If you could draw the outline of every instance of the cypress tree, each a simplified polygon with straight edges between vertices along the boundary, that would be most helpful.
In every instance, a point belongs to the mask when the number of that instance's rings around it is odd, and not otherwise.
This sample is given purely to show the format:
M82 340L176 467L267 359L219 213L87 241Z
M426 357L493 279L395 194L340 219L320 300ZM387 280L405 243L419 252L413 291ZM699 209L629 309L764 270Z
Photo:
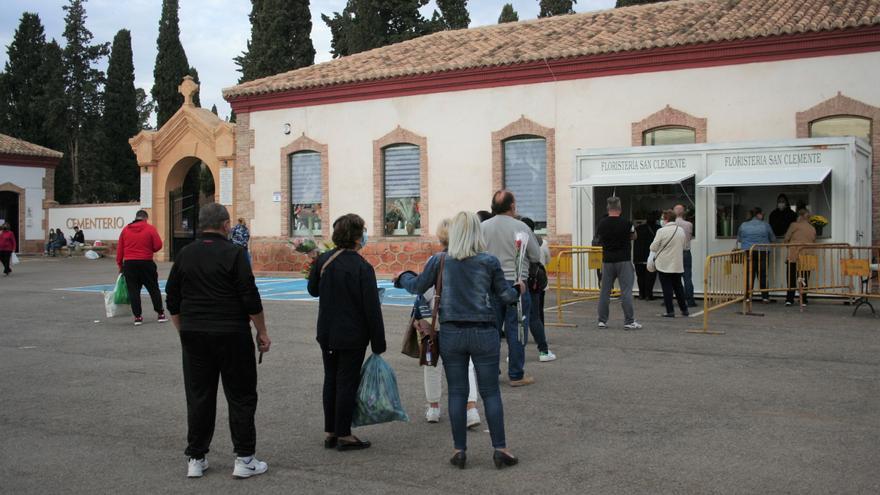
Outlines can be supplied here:
M218 115L218 110L216 104L213 104L211 108L211 112L215 115Z
M640 5L654 3L659 3L668 0L617 0L615 8L617 8L636 5Z
M415 38L435 31L441 23L425 19L418 10L429 2L426 0L349 0L342 13L336 12L332 18L322 13L322 20L330 27L332 36L331 49L334 58L340 57Z
M308 66L314 64L315 50L310 36L312 27L309 0L252 0L252 9L249 17L251 24L251 38L248 42L246 51L234 59L242 74L238 82L244 82Z
M96 180L101 177L97 149L97 136L100 132L99 122L102 104L100 93L104 80L104 73L93 66L109 53L107 43L92 45L93 34L85 27L86 14L83 4L85 0L69 0L69 5L63 7L66 12L64 36L67 41L63 53L65 91L67 104L66 152L69 158L73 185L72 199L75 203L81 199L99 199L101 184ZM81 181L85 176L90 180ZM81 183L85 186L80 188Z
M5 65L0 97L3 101L2 114L0 118L0 132L38 144L44 144L46 137L43 122L45 116L41 114L36 106L36 102L41 96L43 83L37 77L43 62L44 51L46 44L44 28L37 14L24 12L7 50L8 59Z
M155 104L154 102L143 88L136 88L136 96L138 116L138 129L153 129L150 123L150 119L155 108Z
M178 0L163 0L157 43L158 50L154 68L154 84L152 90L152 94L157 110L157 127L161 127L180 107L183 102L183 97L178 91L178 87L186 75L190 73L190 67L186 55L179 38L179 20L178 16L179 6Z
M193 78L193 82L200 86L200 81L198 72L195 67L190 67L188 71L188 75L189 75ZM193 100L194 106L199 108L201 107L200 102L200 89L197 89L193 96Z
M519 18L518 13L517 13L512 4L508 3L503 6L497 23L518 22Z
M445 29L455 30L456 29L463 29L468 27L470 23L470 19L467 7L467 0L437 0L437 5L442 16Z
M539 0L540 6L539 18L551 17L558 15L565 15L574 13L573 5L577 3L577 0Z
M104 94L103 135L103 147L104 171L114 186L109 200L124 201L136 199L139 192L139 177L136 158L128 142L140 129L137 96L134 84L135 79L130 31L122 29L114 37L107 70L107 81Z

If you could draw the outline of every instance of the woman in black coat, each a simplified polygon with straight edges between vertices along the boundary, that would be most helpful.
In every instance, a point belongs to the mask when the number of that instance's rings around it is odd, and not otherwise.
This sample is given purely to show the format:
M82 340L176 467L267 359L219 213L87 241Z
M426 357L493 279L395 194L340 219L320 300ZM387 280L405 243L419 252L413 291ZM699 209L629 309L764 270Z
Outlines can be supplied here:
M313 265L308 282L308 292L314 297L319 297L319 311L317 325L317 340L321 346L324 368L323 402L325 421L325 448L335 448L340 451L366 449L371 443L352 436L351 426L360 379L360 373L367 346L370 344L373 354L382 354L386 349L382 311L374 268L357 252L365 245L367 237L363 219L356 214L347 214L334 221L332 239L336 248L320 256Z
M638 298L642 300L654 300L653 291L657 277L656 272L651 272L647 270L647 261L650 251L650 246L654 239L656 233L659 228L658 222L659 218L658 212L654 211L647 214L646 223L639 225L636 229L636 237L633 248L633 258L636 273L639 292Z

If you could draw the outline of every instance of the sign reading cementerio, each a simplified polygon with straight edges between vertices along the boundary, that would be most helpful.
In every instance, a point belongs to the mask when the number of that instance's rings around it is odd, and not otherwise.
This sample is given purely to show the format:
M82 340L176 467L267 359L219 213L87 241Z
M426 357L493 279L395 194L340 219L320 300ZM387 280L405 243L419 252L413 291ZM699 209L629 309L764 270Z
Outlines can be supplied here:
M68 237L72 236L75 225L83 230L86 241L90 243L95 240L110 241L116 241L125 225L133 221L135 214L140 207L137 203L127 204L69 206L59 207L49 209L49 228L54 229L61 228Z

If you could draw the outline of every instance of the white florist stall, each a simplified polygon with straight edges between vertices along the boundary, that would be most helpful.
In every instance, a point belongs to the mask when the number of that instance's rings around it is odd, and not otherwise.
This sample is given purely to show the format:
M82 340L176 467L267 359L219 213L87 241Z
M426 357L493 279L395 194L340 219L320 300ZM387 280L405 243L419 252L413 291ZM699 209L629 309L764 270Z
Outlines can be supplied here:
M606 199L613 195L620 197L623 205L623 215L637 225L644 222L649 213L671 208L677 203L685 204L695 229L692 245L694 286L698 293L702 287L703 261L708 254L730 251L737 246L736 236L739 225L746 220L750 209L760 206L767 216L776 207L778 194L786 194L792 207L805 206L814 214L823 215L829 222L819 237L819 242L837 242L864 245L870 242L871 185L871 149L867 143L857 138L823 138L597 149L576 150L572 188L574 215L573 242L577 245L590 245L598 221L605 213Z

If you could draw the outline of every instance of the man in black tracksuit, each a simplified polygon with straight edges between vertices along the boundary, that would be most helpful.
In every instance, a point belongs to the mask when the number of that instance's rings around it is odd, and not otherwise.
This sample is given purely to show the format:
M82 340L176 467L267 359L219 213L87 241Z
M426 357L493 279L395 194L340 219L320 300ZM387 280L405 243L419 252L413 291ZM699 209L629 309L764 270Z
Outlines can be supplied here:
M167 307L178 330L182 347L184 379L188 414L188 445L185 452L189 459L189 477L200 477L207 466L205 455L209 449L215 424L218 378L222 378L223 386L229 407L229 421L233 446L237 456L233 477L246 478L266 471L266 464L253 458L256 440L254 418L257 402L257 376L254 342L251 337L250 321L257 329L256 341L260 352L268 352L271 343L267 333L260 296L244 250L227 240L230 227L229 214L224 206L214 203L202 208L199 215L200 237L183 249L177 256L166 285Z

